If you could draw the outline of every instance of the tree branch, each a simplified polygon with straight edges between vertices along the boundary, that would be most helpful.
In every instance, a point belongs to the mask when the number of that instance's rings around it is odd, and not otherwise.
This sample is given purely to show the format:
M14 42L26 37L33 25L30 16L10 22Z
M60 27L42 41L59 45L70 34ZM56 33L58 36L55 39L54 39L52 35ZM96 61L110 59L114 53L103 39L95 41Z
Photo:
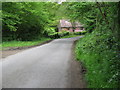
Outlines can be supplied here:
M96 1L97 5L97 6L102 16L107 24L109 24L108 20L106 18L106 14L102 12L102 10L99 3L97 2Z

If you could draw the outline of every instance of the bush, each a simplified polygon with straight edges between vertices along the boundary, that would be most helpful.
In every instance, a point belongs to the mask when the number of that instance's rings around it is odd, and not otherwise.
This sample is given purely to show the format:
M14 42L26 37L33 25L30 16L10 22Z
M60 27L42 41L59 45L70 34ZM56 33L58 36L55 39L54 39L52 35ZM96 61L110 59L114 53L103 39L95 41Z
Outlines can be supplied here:
M45 29L43 33L44 36L47 37L52 34L55 33L55 28L51 27L45 27Z
M87 33L87 31L83 31L81 32L74 32L75 35L85 35L83 34Z
M81 32L74 32L75 35L81 35Z
M69 35L69 31L63 31L61 32L57 32L51 33L47 36L54 39L58 38Z
M113 34L110 30L102 31L103 32L99 31L96 30L95 32L94 30L92 34L87 34L80 40L78 42L76 46L75 53L76 51L76 58L79 60L81 60L85 66L87 70L86 75L86 79L88 82L88 87L91 88L96 88L94 87L101 88L113 88L120 87L118 84L120 83L120 81L118 79L120 75L120 68L117 67L120 67L119 55L117 51L118 51L118 43L117 39Z
M56 33L52 33L48 35L49 37L53 39L60 38L59 34L57 33L59 32L54 32Z
M82 31L81 34L83 35L87 33L87 31Z
M68 35L69 35L69 31L67 31L63 30L63 31L58 33L60 37L62 37Z

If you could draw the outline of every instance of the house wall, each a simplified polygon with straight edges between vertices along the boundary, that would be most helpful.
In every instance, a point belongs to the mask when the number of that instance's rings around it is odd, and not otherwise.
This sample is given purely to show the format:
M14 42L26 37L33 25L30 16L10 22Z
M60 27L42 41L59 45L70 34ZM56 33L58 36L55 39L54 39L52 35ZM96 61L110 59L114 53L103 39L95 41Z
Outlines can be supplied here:
M80 28L76 28L75 30L80 30Z
M69 28L69 31L72 32L73 32L73 28Z
M60 21L58 27L59 30L57 31L61 32L63 30L73 32L80 32L84 30L83 25L80 23L76 21L77 22L70 22L69 20L63 19L61 20ZM78 27L74 29L73 26Z
M68 28L62 28L62 30L68 31Z
M81 32L85 29L82 27L78 27L80 28L76 28L75 31L76 32Z
M84 30L75 30L75 32L82 32Z

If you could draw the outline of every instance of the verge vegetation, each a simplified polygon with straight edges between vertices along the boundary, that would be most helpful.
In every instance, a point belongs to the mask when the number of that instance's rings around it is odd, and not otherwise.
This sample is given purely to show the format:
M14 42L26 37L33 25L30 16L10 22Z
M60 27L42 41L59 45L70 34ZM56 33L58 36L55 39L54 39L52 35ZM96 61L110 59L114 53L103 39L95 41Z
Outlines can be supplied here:
M15 41L3 42L2 45L3 48L8 47L21 47L28 46L32 46L42 43L46 41L51 40L50 38L42 38L41 40L31 41Z
M93 2L89 3L85 2L81 3L75 2L72 2L68 3L64 3L64 5L68 7L66 7L68 13L67 13L70 19L73 20L78 20L84 24L85 26L85 31L86 29L88 33L81 39L77 42L75 50L77 61L78 59L81 63L82 62L86 69L85 79L87 80L88 88L116 88L120 87L120 62L119 53L120 47L119 49L120 42L119 38L120 22L120 16L119 18L120 12L120 2ZM70 14L72 11L72 15Z

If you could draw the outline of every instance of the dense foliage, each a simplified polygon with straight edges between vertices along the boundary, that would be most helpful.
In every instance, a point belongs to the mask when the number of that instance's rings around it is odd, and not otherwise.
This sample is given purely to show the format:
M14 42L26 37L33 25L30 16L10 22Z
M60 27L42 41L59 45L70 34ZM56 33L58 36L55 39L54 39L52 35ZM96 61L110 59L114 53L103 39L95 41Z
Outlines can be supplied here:
M95 5L95 3L91 2L92 3L81 2L83 3L79 2L74 2L66 3L66 2L62 4L66 6L67 6L66 9L66 13L65 11L66 16L70 18L71 22L73 22L77 20L78 21L82 23L83 25L84 23L85 30L89 31L87 32L92 32L92 30L94 30L96 24L95 24L97 20L97 13L98 15L100 14L96 12L98 11Z
M22 41L29 40L33 40L42 37L50 32L55 32L55 28L54 27L52 28L53 30L49 29L49 27L53 25L50 24L55 24L53 23L57 22L57 19L54 14L56 13L52 11L56 11L59 6L58 4L54 3L47 2L49 3L41 2L10 2L2 3L2 12L3 24L2 22L3 30L2 28L3 36L3 41L18 40L24 40Z
M94 2L96 3L90 2L92 3L86 2L82 2L84 3L78 2L71 2L69 3L64 3L64 5L67 5L67 15L71 20L72 21L77 20L83 23L86 29L89 33L85 35L82 39L80 39L76 46L76 55L77 59L82 61L85 66L87 70L86 75L86 79L88 83L88 87L93 88L113 88L120 87L120 83L119 79L120 73L120 63L119 52L120 48L118 47L119 45L119 37L118 32L120 29L119 25L120 19L118 16L119 15L119 11L120 3L110 2Z

